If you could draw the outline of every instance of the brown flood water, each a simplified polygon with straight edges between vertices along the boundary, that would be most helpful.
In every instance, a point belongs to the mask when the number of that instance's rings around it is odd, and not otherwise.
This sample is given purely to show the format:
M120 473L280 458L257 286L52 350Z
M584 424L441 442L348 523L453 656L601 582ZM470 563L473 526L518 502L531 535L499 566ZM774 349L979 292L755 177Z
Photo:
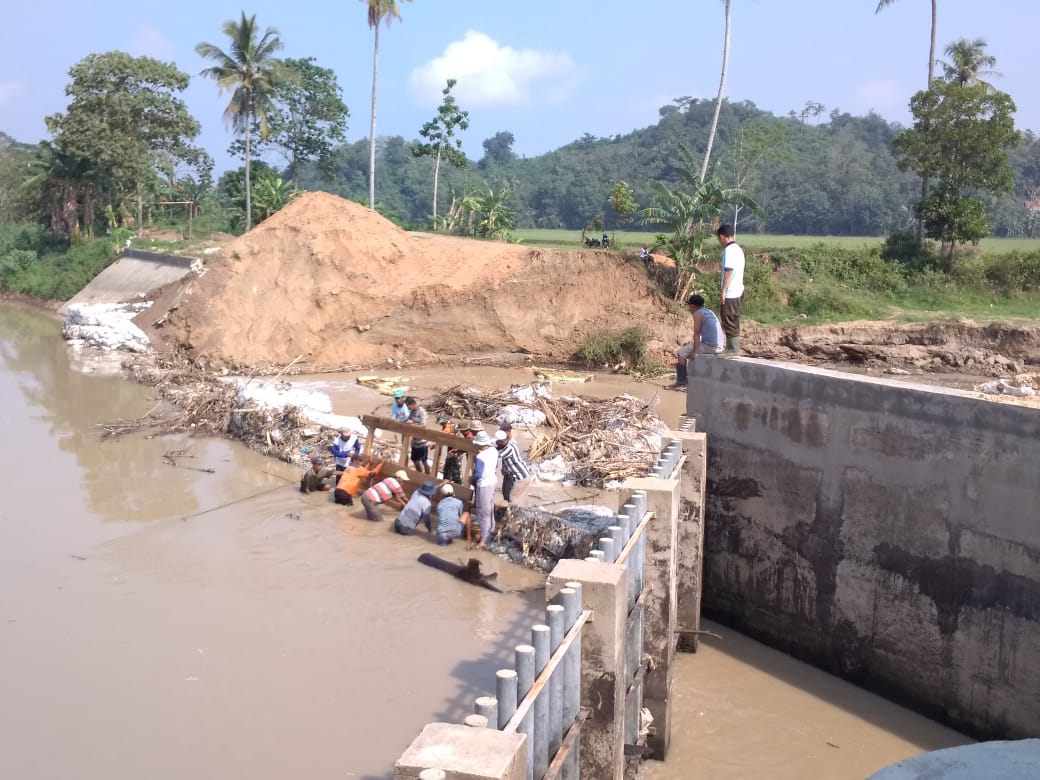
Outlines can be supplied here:
M56 322L35 313L0 306L0 417L4 426L0 463L5 478L0 530L0 777L22 780L145 778L386 778L399 754L429 720L459 721L471 711L473 697L491 692L495 670L510 660L512 646L527 639L535 606L543 600L538 576L491 558L506 588L535 588L533 592L501 595L468 586L414 561L421 552L435 550L423 536L404 540L327 501L327 496L302 497L284 478L296 479L298 470L260 457L233 442L169 437L101 442L93 424L142 414L153 406L147 390L118 378L73 374ZM163 465L163 452L187 448L195 457L184 465L216 469L214 475ZM446 557L464 553L452 546Z
M0 467L5 475L0 528L0 777L23 780L217 777L286 778L387 778L398 755L427 721L461 721L476 696L489 692L494 670L510 663L513 645L526 640L542 601L540 576L485 556L506 586L527 591L500 595L470 587L414 562L421 552L435 550L423 535L404 540L319 496L302 497L290 483L298 469L263 458L232 441L132 437L102 442L95 424L145 413L155 404L148 390L116 377L73 372L56 321L35 312L0 305ZM727 640L679 660L673 749L668 765L650 767L649 778L730 777L859 777L895 759L965 739L723 628ZM498 368L409 372L419 396L456 381L493 387L529 381L531 372ZM329 392L339 413L386 412L385 398L353 384L354 376L325 376L299 380ZM562 386L579 393L660 395L665 421L675 424L683 396L615 377L598 377L594 383ZM166 466L162 454L183 449L194 455L182 465L216 470L214 474ZM464 554L454 546L444 556Z

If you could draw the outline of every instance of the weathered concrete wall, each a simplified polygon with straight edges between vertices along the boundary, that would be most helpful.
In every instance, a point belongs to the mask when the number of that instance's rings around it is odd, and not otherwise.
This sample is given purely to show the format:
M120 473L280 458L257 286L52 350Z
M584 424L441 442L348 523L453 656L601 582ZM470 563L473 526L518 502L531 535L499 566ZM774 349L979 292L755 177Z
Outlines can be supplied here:
M195 258L160 254L138 250L127 250L123 255L106 268L71 299L58 309L63 315L71 304L78 303L111 303L134 302L160 288L180 280L190 273L202 269L201 262Z
M705 564L704 612L793 654L979 736L1034 736L1040 734L1040 469L1040 410L976 399L968 394L790 365L743 359L697 361L698 374L691 377L687 411L708 436L708 495Z

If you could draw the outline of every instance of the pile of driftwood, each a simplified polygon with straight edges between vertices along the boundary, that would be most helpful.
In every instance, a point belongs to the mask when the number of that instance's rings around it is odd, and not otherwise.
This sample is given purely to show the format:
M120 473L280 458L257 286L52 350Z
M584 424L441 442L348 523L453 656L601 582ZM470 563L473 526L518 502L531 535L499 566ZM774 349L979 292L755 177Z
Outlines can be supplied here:
M496 510L496 527L488 548L494 552L506 555L515 563L549 573L561 558L585 559L597 546L599 539L614 521L613 517L585 518L584 522L535 508L520 508L513 505L507 505Z
M309 421L293 406L275 409L250 403L239 405L239 390L235 383L224 380L182 356L145 353L131 358L123 364L132 379L140 383L154 387L160 399L155 408L140 418L118 420L101 425L103 438L144 431L156 434L183 433L228 436L238 439L255 451L290 463L297 462L303 453L326 455L328 441L336 432L323 430Z
M140 383L154 387L161 401L148 413L140 418L119 420L102 424L103 436L108 437L146 430L163 433L197 432L222 436L228 432L235 409L236 387L203 370L186 358L178 356L160 356L154 353L146 353L129 358L124 365L131 378Z
M533 431L535 438L527 456L531 462L560 455L571 467L570 479L581 485L601 487L605 482L646 475L660 451L663 435L668 427L653 413L654 403L626 395L610 398L564 395L557 398L536 396L531 402L522 402L510 391L487 391L473 387L460 385L447 388L432 399L427 406L430 411L462 419L496 420L500 410L507 405L519 406L540 410L546 417L546 425Z

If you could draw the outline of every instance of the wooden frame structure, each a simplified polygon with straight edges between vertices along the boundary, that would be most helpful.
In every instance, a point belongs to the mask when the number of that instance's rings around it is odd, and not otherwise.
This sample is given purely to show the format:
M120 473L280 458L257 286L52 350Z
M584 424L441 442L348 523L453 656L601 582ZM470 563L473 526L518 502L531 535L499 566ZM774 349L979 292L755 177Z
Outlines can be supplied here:
M370 458L377 429L401 435L401 453L393 471L404 470L409 476L408 488L413 490L427 480L436 480L436 475L440 470L449 448L463 452L467 455L462 471L463 484L453 483L456 496L467 503L472 501L473 493L471 482L475 457L480 448L464 437L434 429L372 415L365 415L361 418L368 431L363 450L365 456ZM411 469L409 458L412 440L417 437L425 440L429 443L432 457L432 470L430 475Z

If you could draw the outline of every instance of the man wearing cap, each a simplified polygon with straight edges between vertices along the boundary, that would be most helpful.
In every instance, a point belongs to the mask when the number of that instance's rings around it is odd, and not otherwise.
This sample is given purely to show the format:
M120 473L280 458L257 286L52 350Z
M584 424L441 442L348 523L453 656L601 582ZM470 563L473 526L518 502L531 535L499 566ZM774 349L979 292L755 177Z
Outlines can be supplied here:
M526 494L531 482L530 470L520 451L516 442L511 435L511 427L510 423L504 423L502 428L494 434L494 439L502 469L503 480L502 487L503 499L519 507L526 506ZM509 426L508 431L505 426Z
M454 495L454 487L450 484L443 484L438 491L439 499L434 507L437 516L436 529L436 541L438 545L448 545L454 540L469 536L469 513L464 510L463 502Z
M486 548L491 533L494 529L494 494L497 481L496 471L498 460L498 452L493 446L493 439L484 430L480 430L473 439L473 443L480 448L475 458L472 479L474 490L474 511L480 532L480 548Z
M405 394L403 390L397 389L393 391L393 400L391 408L391 418L398 422L407 422L410 412L404 400Z
M408 475L404 470L400 470L391 477L386 478L371 487L362 494L361 503L364 508L368 520L376 522L382 520L382 504L388 504L401 509L406 503L407 497L402 485L408 480Z
M306 471L303 475L300 482L300 492L307 494L314 492L321 492L330 490L332 487L332 479L333 473L332 469L322 467L322 459L316 456L311 459L311 468Z
M344 428L332 442L330 448L334 458L335 466L335 471L341 474L350 466L352 461L360 454L361 445L359 437L349 428Z
M426 481L413 494L404 507L394 523L394 529L398 534L407 536L413 534L421 521L426 526L427 530L431 530L431 515L432 507L431 498L435 494L437 487L433 481Z
M695 293L688 298L687 307L693 317L694 325L693 340L682 345L677 352L676 381L669 389L678 390L686 390L688 383L688 372L698 355L716 356L723 352L724 347L723 342L724 338L723 329L718 317L706 307L704 298Z

